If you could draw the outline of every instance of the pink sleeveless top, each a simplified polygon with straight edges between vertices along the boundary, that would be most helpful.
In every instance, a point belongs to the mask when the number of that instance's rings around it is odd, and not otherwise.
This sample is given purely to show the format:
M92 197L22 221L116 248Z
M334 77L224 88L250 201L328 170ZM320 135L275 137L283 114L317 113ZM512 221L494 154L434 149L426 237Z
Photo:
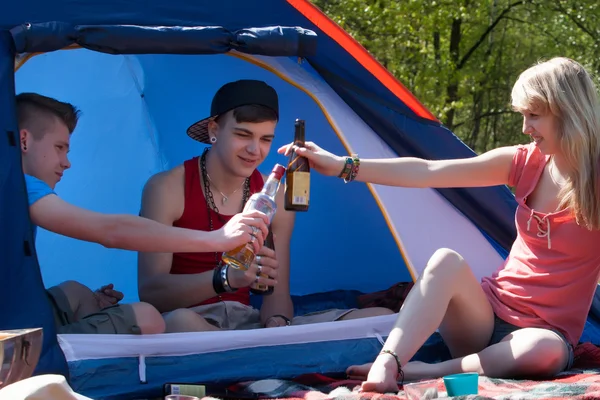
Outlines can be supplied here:
M482 286L495 312L501 319L520 327L532 327L556 329L562 333L572 345L576 345L581 336L600 275L600 231L591 231L577 224L569 210L544 214L528 207L526 202L539 180L548 159L535 145L517 146L508 184L516 188L515 194L518 205L516 216L517 237L505 262L492 276L482 279Z

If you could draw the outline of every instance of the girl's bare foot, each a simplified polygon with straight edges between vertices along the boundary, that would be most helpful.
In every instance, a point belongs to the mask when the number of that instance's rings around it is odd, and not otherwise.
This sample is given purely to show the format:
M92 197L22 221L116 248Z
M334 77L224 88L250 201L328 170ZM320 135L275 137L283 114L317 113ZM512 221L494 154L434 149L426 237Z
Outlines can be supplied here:
M357 377L362 375L363 380L366 372L366 380L362 383L360 391L365 392L392 393L397 393L399 389L397 381L398 373L398 367L394 357L388 354L380 354L373 364L364 364L360 366L353 366L348 369L348 375Z
M350 366L346 371L348 378L364 381L361 387L361 391L368 392L376 392L383 393L396 392L399 390L397 382L397 366L393 358L383 355L377 358L376 363L369 363ZM424 379L431 379L439 377L435 370L435 364L430 364L418 361L413 361L408 363L402 367L404 382L417 381Z
M354 365L347 368L346 373L349 379L361 380L365 380L366 379L371 368L373 364L374 363L365 363L367 364L358 365Z

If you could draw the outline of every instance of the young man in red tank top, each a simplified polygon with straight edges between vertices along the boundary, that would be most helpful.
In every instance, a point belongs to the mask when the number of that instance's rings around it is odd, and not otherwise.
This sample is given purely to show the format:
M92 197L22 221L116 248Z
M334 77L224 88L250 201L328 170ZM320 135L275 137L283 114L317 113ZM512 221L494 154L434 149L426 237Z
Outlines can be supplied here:
M295 215L283 208L283 189L276 197L278 209L271 226L276 242L274 251L264 246L257 254L257 260L246 272L220 266L221 253L139 253L138 266L139 295L142 300L151 303L164 314L168 332L195 331L272 327L356 318L393 313L389 309L333 310L294 318L289 286L290 255L289 250ZM208 231L216 229L241 210L249 196L261 190L265 179L257 169L269 153L279 117L278 96L274 89L262 81L242 80L223 85L212 100L211 116L192 125L187 132L191 138L210 145L200 157L195 157L181 165L151 177L144 190L141 215L168 225ZM260 311L251 307L249 290L259 283L274 287L273 294L264 297ZM258 276L259 270L268 275L269 279Z
M232 219L224 229L210 233L168 226L137 216L122 214L105 214L81 208L64 200L57 194L56 187L71 165L69 158L70 140L79 122L80 110L72 104L35 93L20 93L16 98L16 112L23 173L26 187L34 240L39 227L56 234L102 245L108 248L138 251L191 251L226 250L234 248L248 241L251 232L259 228L267 235L266 215L255 212L241 214ZM164 332L165 323L160 313L150 304L139 302L127 304L120 303L124 294L115 290L111 283L95 291L76 281L68 280L47 289L48 299L51 304L58 333L113 334L156 334ZM262 237L259 232L256 248L260 248ZM42 268L45 260L40 260Z

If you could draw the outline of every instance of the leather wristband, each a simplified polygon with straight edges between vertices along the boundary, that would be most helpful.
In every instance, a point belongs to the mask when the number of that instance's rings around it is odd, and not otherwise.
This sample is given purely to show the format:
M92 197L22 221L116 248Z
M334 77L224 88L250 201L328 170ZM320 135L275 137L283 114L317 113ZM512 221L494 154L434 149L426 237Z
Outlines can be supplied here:
M233 292L236 290L231 287L228 281L228 265L220 265L213 270L213 280L212 278L213 289L216 294L220 294L228 292Z
M222 266L220 265L213 270L213 277L212 281L213 289L214 290L216 294L220 294L226 292L221 279L221 272Z
M220 272L222 284L226 292L235 292L237 289L232 288L228 280L228 272L229 266L230 265L226 264L221 268L221 272Z

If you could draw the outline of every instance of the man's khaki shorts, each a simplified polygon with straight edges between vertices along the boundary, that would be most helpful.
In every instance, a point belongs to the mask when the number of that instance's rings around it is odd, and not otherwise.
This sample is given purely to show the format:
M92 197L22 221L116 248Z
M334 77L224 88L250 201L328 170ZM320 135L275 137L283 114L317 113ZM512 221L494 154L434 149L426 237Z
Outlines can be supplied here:
M131 305L127 304L119 304L105 308L96 313L90 314L77 321L72 311L67 297L62 290L57 285L48 289L47 292L53 305L54 313L58 334L140 334L141 331L137 324L135 314Z
M204 318L211 324L221 329L228 330L240 330L257 329L263 327L260 320L260 311L256 309L238 302L232 301L222 301L213 304L197 306L189 308ZM301 325L335 321L340 319L355 309L330 309L292 318L292 325Z

